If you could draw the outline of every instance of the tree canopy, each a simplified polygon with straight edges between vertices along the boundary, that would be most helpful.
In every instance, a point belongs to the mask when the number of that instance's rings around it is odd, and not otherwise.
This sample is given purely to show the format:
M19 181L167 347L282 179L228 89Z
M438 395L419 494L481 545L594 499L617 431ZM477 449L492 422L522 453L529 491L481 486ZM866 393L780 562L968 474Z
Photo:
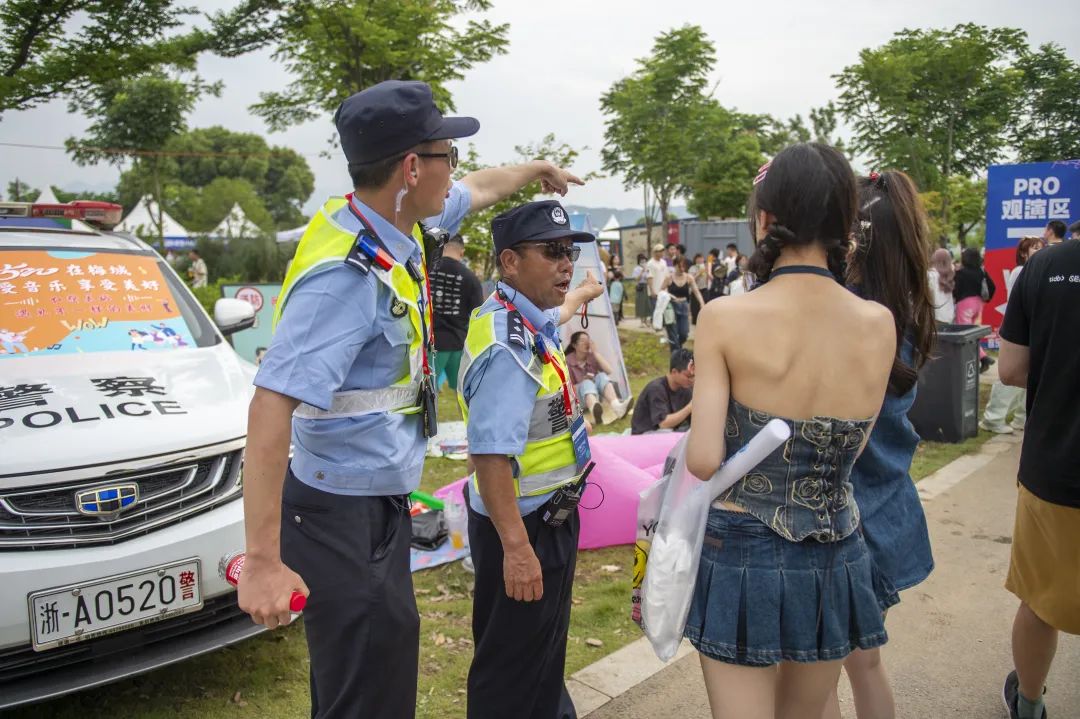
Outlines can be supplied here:
M264 47L273 47L273 58L283 63L295 79L283 90L264 93L251 110L264 119L273 131L331 114L345 97L387 79L418 80L430 83L437 103L445 110L455 109L446 83L464 78L464 71L507 51L508 24L496 25L485 19L458 20L462 15L490 10L491 0L334 0L289 2L248 0L232 11L215 15L216 50L223 54L240 54Z
M715 46L700 26L686 25L660 34L655 41L650 56L637 60L637 68L633 74L614 83L601 99L601 110L607 117L605 125L605 146L602 153L604 170L622 175L625 189L644 187L647 196L650 190L654 193L661 218L666 216L673 198L685 193L697 162L700 149L696 144L693 129L701 126L702 116L711 112L711 103L706 92L709 74L715 64Z
M196 56L213 45L212 36L200 30L179 31L189 24L195 9L170 0L8 0L0 6L0 34L5 40L0 46L0 111L29 109L49 99L84 95L98 86L141 73L151 67L165 66L193 70Z

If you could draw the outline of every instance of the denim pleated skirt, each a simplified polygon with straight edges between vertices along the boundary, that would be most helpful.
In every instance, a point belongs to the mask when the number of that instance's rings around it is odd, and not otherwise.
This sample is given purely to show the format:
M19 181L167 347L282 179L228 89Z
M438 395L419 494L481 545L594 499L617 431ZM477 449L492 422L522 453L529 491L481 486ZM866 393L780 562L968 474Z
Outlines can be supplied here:
M886 578L874 566L859 530L842 540L828 543L810 539L799 542L786 541L751 514L712 508L709 516L698 576L685 634L699 652L718 661L749 666L770 666L784 661L807 662L842 659L856 648L871 649L887 643L883 610L900 600Z

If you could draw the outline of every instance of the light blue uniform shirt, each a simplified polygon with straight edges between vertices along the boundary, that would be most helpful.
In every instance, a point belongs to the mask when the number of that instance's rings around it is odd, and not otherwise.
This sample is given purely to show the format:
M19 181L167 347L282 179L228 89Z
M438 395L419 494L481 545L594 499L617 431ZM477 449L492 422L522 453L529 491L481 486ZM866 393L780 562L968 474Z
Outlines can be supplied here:
M470 454L492 454L514 456L524 453L538 385L510 353L515 351L526 366L533 355L530 342L530 349L511 344L512 350L498 344L484 351L471 365L462 383L462 394L469 409L467 433ZM559 308L543 311L521 293L501 282L496 286L502 289L521 315L558 348L560 344L558 327ZM507 336L507 310L492 296L480 307L479 316L495 312L494 335L505 343ZM537 510L553 493L518 499L519 511L523 516ZM478 513L489 516L478 492L470 491L470 506Z
M391 316L392 292L370 272L367 276L343 263L309 274L291 290L287 305L253 384L327 410L336 391L387 388L409 371L409 350L413 329L408 319ZM419 414L377 413L363 416L329 419L292 419L293 473L305 484L335 494L372 496L409 493L419 487L426 447ZM421 261L421 251L416 241L357 200L357 204L396 261ZM471 206L469 188L455 182L441 214L425 222L454 233ZM346 206L332 216L335 223L356 234L363 227Z

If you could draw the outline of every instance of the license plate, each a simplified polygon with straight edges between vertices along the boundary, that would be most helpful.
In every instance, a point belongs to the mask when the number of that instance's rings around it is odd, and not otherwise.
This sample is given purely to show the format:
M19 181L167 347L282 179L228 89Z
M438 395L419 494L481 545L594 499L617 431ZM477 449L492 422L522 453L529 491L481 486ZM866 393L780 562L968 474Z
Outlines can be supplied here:
M39 651L83 641L156 622L201 609L203 605L200 578L200 559L189 559L112 577L35 592L28 596L33 650Z

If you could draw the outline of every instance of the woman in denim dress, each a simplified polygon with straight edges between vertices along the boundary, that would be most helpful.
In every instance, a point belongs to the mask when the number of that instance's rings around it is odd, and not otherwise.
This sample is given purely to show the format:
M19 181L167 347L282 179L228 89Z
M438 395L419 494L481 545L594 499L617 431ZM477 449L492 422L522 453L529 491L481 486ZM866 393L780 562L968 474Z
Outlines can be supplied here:
M925 213L913 182L902 172L890 171L859 179L859 223L856 233L857 247L848 264L848 284L861 297L881 303L893 314L897 347L884 402L866 448L856 462L851 475L855 498L860 510L863 534L875 565L882 575L878 600L882 610L899 601L896 592L923 582L934 566L925 514L909 471L919 439L906 415L915 400L917 373L932 351L936 329L933 296L927 281L931 244ZM845 662L845 670L851 682L858 717L886 719L896 716L893 696L878 649L854 651ZM825 715L826 719L840 719L840 708L834 692Z
M701 312L695 350L694 420L686 450L687 468L705 480L774 417L790 425L792 437L722 495L710 511L695 590L685 633L699 652L714 717L805 719L821 715L837 682L844 658L856 649L872 649L887 642L879 600L880 581L859 528L859 512L850 480L851 469L869 435L887 386L897 346L893 318L884 306L861 299L842 285L858 209L855 178L844 156L829 146L813 143L789 146L758 174L750 202L751 222L759 244L749 267L766 284L747 294L713 301Z

